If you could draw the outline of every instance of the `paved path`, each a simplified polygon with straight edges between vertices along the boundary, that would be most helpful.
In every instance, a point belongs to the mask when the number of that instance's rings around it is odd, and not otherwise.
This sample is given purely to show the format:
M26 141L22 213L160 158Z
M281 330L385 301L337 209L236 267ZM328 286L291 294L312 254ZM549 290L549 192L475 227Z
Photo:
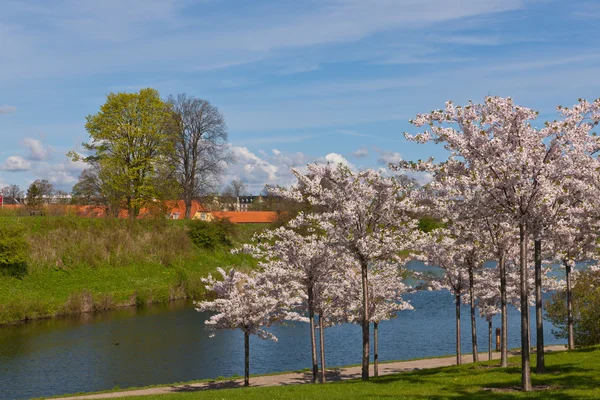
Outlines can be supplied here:
M243 387L243 379L222 381L204 382L173 386L165 386L117 392L86 395L63 398L61 400L107 399L112 398L135 396L191 392L204 390ZM446 357L385 363L379 364L379 376L402 372L455 365L456 357ZM250 382L251 387L288 385L310 383L311 373L286 373L285 374L251 377ZM336 370L327 371L327 380L332 381L351 379L361 378L361 366L341 368ZM561 351L567 348L563 345L545 347L547 352ZM469 354L462 357L463 363L470 363L473 355ZM488 353L479 353L479 360L488 360ZM492 359L500 359L500 353L494 351ZM510 355L518 355L518 352L510 352ZM373 372L371 365L371 377Z

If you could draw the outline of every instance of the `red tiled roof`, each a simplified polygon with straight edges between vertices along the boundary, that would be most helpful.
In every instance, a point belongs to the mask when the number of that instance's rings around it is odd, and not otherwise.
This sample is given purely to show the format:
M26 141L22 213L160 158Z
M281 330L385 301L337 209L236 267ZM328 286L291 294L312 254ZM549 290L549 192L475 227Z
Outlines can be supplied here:
M216 218L224 218L228 219L233 223L269 223L274 221L277 217L277 213L270 211L215 211L211 214Z

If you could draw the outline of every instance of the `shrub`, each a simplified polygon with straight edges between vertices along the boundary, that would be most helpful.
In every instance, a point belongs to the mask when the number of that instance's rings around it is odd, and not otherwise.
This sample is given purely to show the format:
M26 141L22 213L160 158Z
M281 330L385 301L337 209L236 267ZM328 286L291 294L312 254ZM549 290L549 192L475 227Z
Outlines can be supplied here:
M220 222L193 221L189 226L188 234L193 243L200 248L211 249L221 245L231 245L231 242L227 234L225 224Z
M0 274L10 275L21 278L27 273L27 264L28 244L24 237L24 233L22 229L15 225L0 225Z
M579 275L572 289L572 299L574 340L576 347L589 346L600 344L600 271L585 271ZM555 293L547 305L547 318L558 328L557 332L553 330L553 334L559 338L566 338L568 334L566 298L566 293L563 291Z

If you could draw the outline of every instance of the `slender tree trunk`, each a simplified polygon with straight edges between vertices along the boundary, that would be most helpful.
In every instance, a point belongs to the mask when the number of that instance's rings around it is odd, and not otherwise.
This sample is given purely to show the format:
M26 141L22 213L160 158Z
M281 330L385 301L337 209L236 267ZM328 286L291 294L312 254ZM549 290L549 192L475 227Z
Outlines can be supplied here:
M573 312L572 307L572 269L568 261L564 261L565 266L566 270L566 289L567 311L568 339L568 349L572 351L575 347L574 342Z
M185 206L185 219L190 219L191 217L192 204L192 200L191 198L187 198L184 200Z
M368 264L366 260L361 260L361 267L363 303L362 335L363 348L362 351L362 380L369 380L370 348L370 339L369 330L370 324L369 319L368 274Z
M542 246L541 239L537 238L534 242L535 276L535 286L536 308L536 373L540 374L545 372L544 345L543 320L542 288L542 272L541 267L542 263L541 246Z
M506 276L506 271L505 256L503 252L499 260L500 278L501 306L501 358L500 367L508 367L508 359L507 336L508 331L507 326L507 299Z
M477 334L476 329L475 301L474 296L474 283L473 268L469 266L469 284L470 306L471 326L472 342L473 358L473 362L478 362Z
M321 314L319 316L319 326L320 346L320 350L321 372L321 383L325 383L326 381L325 355L324 346L325 346L324 341L324 327L323 318Z
M374 376L377 377L378 375L378 363L379 365L378 356L378 323L374 321L374 372Z
M488 322L488 344L489 342L488 351L488 360L492 360L492 351L493 341L492 343L493 337L492 332L493 328L492 323L492 319L489 319Z
M308 302L309 320L310 332L311 346L312 368L312 377L311 382L314 383L317 381L318 374L317 351L316 347L315 328L314 302L313 287L308 287Z
M461 319L460 313L460 309L461 303L460 305L461 297L460 292L455 295L456 320L456 359L457 365L462 364L461 345L461 334L460 317Z
M244 338L245 358L245 369L244 382L244 386L249 386L249 334L248 332L244 332Z
M522 391L532 391L530 367L530 349L529 344L530 340L529 323L528 283L527 278L527 252L528 238L525 223L519 222L520 240L520 292L521 314L521 336L522 368Z

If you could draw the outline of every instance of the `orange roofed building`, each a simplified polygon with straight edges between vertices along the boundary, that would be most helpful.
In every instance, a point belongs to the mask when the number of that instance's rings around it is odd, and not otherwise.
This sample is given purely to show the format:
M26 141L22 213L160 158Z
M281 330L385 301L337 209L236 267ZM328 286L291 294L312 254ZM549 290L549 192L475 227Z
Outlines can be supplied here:
M199 201L193 201L190 214L192 218L207 221L211 221L215 219L227 219L233 223L271 223L277 219L277 213L272 211L209 211L205 209ZM69 213L73 213L78 216L83 217L100 218L109 217L106 207L89 205L47 205L40 208L49 211L46 215L64 215ZM161 213L165 212L168 219L185 219L185 202L181 200L179 201L166 201L163 211L153 210L150 208L143 208L137 217L138 219L149 218L153 216L158 216L157 212ZM25 205L4 205L3 208L16 210L21 209L26 210ZM127 210L121 210L118 215L119 218L127 218L128 214Z
M215 219L227 219L233 223L270 223L276 220L277 216L277 213L272 211L213 211L211 212L202 210L195 213L193 219L198 219L206 221L211 221Z

